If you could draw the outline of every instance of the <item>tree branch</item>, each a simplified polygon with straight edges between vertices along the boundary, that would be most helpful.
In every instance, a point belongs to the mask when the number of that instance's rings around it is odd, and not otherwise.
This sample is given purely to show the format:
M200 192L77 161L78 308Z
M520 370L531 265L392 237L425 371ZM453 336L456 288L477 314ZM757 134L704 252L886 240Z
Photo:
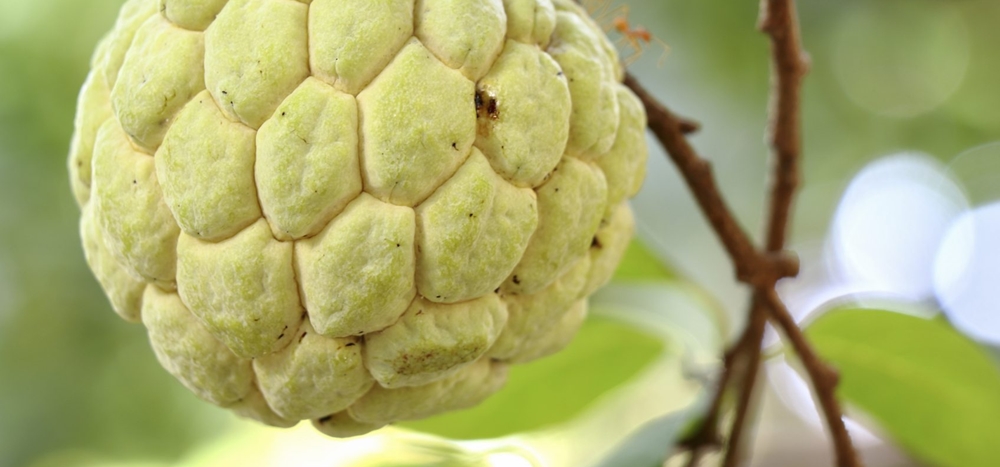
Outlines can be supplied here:
M764 255L757 251L749 237L736 220L735 216L722 196L714 175L711 163L699 155L686 139L680 119L657 100L630 74L626 74L624 82L643 102L647 112L649 128L665 148L669 156L677 167L716 234L734 263L738 280L754 286L766 286L781 277L795 276L798 271L798 261L793 255L785 254Z
M802 51L798 23L793 0L761 0L759 29L771 37L772 85L770 110L769 141L774 157L774 181L771 192L767 240L767 251L776 252L784 248L786 235L795 192L800 183L799 164L802 146L801 125L801 87L803 78L808 69L807 60Z
M700 429L683 442L692 450L689 466L696 466L704 446L718 444L718 419L725 392L740 370L743 374L736 413L724 466L731 467L738 463L741 441L760 365L760 352L765 326L768 316L780 326L800 357L815 387L834 442L839 467L856 467L861 466L843 422L841 409L835 395L836 373L818 358L775 291L775 284L782 278L797 275L799 263L784 251L794 195L800 182L801 130L801 84L808 67L802 48L798 23L793 0L761 0L759 28L771 38L772 78L769 131L769 141L774 157L774 174L768 213L766 249L760 253L739 225L720 193L709 162L698 155L685 138L684 123L650 94L629 74L624 81L643 101L649 117L649 127L667 151L732 260L739 280L755 288L747 328L741 338L726 354L724 371L718 383L712 405Z
M778 251L784 248L790 214L795 192L800 182L800 162L802 145L801 114L801 92L803 79L808 70L809 62L801 44L801 34L794 0L761 0L759 29L770 37L773 72L770 135L770 144L776 159L775 182L772 189L767 251ZM758 291L767 302L767 308L773 321L781 328L805 366L815 389L833 439L838 467L856 467L861 464L842 419L842 411L834 391L839 379L835 371L818 358L773 287L765 291Z
M842 417L843 413L836 395L836 388L839 382L839 374L819 358L774 290L770 290L766 296L771 317L783 331L805 368L813 384L819 404L826 420L834 444L838 467L858 467L862 465L853 446Z
M723 463L723 467L736 467L742 454L743 449L742 436L745 431L750 408L753 401L754 391L758 379L761 357L761 345L766 327L767 317L759 292L755 292L746 331L747 343L741 347L742 353L742 358L746 360L743 381L739 388L736 410L735 415L727 444L728 448Z
M801 124L801 84L807 69L807 62L803 53L795 8L792 0L761 0L758 28L770 37L770 48L772 73L769 111L768 140L772 153L773 173L766 234L766 252L777 252L785 248L795 193L800 183L800 163L802 147ZM768 308L763 297L764 289L757 289L749 313L749 330L756 344L753 354L747 356L747 373L740 394L724 466L733 467L737 464L741 451L743 430L753 393L760 362L759 354L767 318ZM767 290L774 291L774 284Z

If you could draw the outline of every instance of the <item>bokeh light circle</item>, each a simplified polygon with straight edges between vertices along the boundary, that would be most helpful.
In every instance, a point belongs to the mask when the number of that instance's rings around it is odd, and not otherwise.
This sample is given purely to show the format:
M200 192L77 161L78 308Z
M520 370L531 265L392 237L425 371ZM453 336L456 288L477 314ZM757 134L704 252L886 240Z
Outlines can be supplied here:
M884 158L869 164L850 183L836 211L830 233L833 252L833 266L839 279L861 286L871 292L880 292L897 296L902 299L918 301L934 297L933 270L938 247L951 222L968 208L963 192L939 162L923 154L905 153Z
M952 224L937 253L934 278L935 292L942 308L954 326L974 339L995 345L1000 345L1000 269L1000 201L976 208L965 214Z
M968 199L975 207L951 223L936 254L934 274L934 289L939 304L955 327L976 340L994 345L1000 345L1000 282L1000 143L991 143L971 149L958 156L950 163L948 168L953 177L960 181Z
M840 19L833 36L833 70L842 89L854 103L876 114L894 117L915 117L937 108L959 89L969 66L971 51L971 39L968 27L957 6L951 2L915 2L907 0L891 0L875 2L858 2Z

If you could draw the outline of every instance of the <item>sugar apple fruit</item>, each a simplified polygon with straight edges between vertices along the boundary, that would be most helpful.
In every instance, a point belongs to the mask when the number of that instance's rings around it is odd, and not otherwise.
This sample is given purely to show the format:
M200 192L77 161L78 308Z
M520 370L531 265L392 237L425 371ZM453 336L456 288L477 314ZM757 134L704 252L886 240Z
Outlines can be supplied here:
M200 398L267 424L286 427L306 419L331 436L354 436L393 422L475 405L503 386L508 365L546 356L567 344L586 316L586 298L609 279L635 228L627 199L638 192L645 171L644 109L624 85L617 54L597 24L571 0L128 0L112 32L100 43L81 93L69 163L73 191L82 209L81 231L86 259L118 315L144 324L159 362Z

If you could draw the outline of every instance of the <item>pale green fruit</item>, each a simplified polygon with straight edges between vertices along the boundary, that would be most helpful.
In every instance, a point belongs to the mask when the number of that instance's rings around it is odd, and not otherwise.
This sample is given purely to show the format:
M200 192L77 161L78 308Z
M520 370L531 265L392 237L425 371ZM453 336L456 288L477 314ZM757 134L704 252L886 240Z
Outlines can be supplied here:
M355 436L391 423L475 405L503 386L509 365L555 353L570 341L586 315L586 298L611 278L635 226L627 201L641 187L647 154L643 106L624 85L617 55L600 28L571 0L128 0L113 30L100 45L81 95L69 165L73 191L83 210L81 229L87 260L115 310L127 320L144 322L160 363L199 397L269 425L290 426L306 418L331 436Z

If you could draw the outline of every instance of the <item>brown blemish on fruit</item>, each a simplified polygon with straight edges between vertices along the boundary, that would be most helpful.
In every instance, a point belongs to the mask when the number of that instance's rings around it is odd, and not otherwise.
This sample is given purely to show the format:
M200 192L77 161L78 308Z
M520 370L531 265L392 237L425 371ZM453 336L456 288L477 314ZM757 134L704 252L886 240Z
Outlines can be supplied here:
M490 92L479 89L477 89L475 95L475 105L478 124L478 132L484 136L489 136L491 129L491 122L500 119L500 114L499 103L495 95Z
M485 351L481 342L460 342L447 348L416 349L398 356L392 364L399 375L414 375L452 368L458 365L473 361Z

